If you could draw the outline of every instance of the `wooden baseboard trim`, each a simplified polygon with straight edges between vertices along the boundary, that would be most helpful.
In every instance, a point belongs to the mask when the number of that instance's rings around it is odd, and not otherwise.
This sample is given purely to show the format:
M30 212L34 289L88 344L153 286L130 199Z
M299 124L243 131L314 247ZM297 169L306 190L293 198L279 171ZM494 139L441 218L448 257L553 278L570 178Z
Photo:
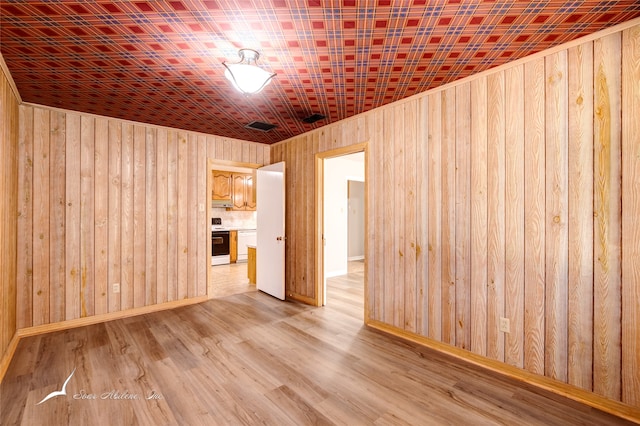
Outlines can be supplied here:
M401 338L451 356L457 359L512 379L517 380L544 390L551 392L629 421L640 423L640 407L636 407L612 400L569 384L528 372L519 368L440 342L425 337L375 320L368 320L365 325L381 332Z
M144 314L200 303L208 300L208 296L198 296L200 297L189 298L136 308L116 312L97 315L65 321L20 329L16 332L20 338L30 336L38 335L46 333L80 327Z
M1 383L8 368L10 364L17 347L20 338L16 332L13 336L0 361L0 383Z

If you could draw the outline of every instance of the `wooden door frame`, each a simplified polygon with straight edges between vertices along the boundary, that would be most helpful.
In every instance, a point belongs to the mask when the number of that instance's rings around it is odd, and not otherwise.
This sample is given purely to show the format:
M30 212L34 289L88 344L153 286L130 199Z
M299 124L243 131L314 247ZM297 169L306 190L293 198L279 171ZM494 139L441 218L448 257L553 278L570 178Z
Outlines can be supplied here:
M238 162L227 160L223 160L212 158L207 158L207 192L206 196L207 204L207 224L209 227L209 236L207 246L207 260L206 276L207 282L206 287L207 291L206 294L209 299L213 298L213 290L211 258L212 254L211 252L210 231L210 227L212 216L211 198L213 190L212 170L221 170L238 169L242 168L247 169L254 169L254 171L264 166L256 163L250 163Z
M315 192L314 196L316 201L314 251L315 249L315 304L323 307L324 295L324 259L323 246L324 224L324 160L362 152L364 155L364 197L365 237L364 248L365 252L364 267L364 320L366 324L369 320L369 298L368 275L368 241L369 237L368 224L369 176L369 167L368 163L369 153L369 141L317 153L315 156Z

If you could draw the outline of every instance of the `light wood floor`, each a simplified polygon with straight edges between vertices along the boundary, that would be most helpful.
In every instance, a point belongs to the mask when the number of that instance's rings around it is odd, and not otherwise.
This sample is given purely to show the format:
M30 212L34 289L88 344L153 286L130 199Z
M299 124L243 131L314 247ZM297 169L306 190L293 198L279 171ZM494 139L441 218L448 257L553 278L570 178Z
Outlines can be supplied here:
M212 266L210 278L212 282L213 293L213 297L223 297L257 290L255 284L250 284L247 275L247 262L240 263Z
M47 425L213 425L258 424L278 425L335 424L387 424L516 425L625 424L620 420L563 398L520 386L421 347L367 329L362 322L362 271L355 269L348 276L332 278L328 283L328 306L319 308L278 300L254 290L172 310L23 339L2 384L0 399L0 425ZM76 369L66 388L67 394L36 405L48 393L59 389L72 370ZM135 396L139 399L116 399L117 395ZM144 399L154 393L162 399ZM74 397L95 395L95 400Z

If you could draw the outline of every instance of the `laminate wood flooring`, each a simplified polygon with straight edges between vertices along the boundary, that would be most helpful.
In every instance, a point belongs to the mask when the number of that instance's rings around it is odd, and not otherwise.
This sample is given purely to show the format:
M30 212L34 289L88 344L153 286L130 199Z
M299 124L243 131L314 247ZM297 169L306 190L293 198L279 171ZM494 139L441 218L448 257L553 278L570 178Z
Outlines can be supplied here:
M212 296L215 298L228 296L252 291L256 291L256 285L250 283L247 274L247 262L240 262L238 263L212 266L210 277L212 285Z
M280 301L255 290L180 308L22 339L0 390L0 425L283 425L332 424L357 425L557 425L583 424L596 425L626 424L619 419L552 394L522 386L424 348L366 328L363 324L361 269L328 281L328 306L321 308ZM36 405L49 393L60 389L73 370L64 395Z

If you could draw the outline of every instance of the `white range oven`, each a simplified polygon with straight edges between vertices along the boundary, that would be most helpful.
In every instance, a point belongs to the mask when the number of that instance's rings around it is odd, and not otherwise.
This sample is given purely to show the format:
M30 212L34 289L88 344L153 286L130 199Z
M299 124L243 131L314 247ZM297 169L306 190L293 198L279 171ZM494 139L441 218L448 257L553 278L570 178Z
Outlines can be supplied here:
M229 230L222 227L221 222L221 218L212 218L212 230L211 234L212 256L211 265L221 265L230 263L230 234Z

